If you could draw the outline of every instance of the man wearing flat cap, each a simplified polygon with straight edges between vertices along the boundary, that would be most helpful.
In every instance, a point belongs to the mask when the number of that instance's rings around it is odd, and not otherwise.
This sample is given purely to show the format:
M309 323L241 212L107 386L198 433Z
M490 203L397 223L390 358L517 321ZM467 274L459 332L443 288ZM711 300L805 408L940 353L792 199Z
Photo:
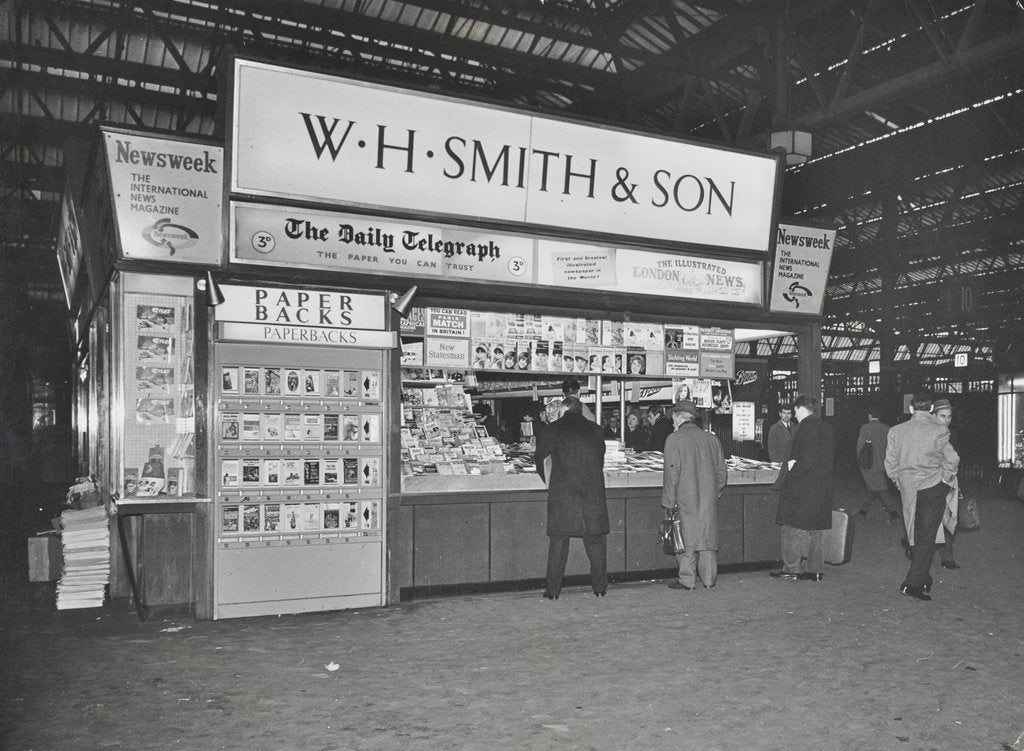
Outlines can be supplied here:
M946 516L948 525L955 528L955 505L951 520L945 512L948 504L955 503L957 487L956 480L960 457L950 444L950 434L947 426L939 423L931 413L932 397L927 392L913 395L911 402L914 411L910 419L894 427L889 431L884 465L888 476L900 487L904 524L911 549L911 565L899 589L902 594L924 601L929 601L932 582L930 569L937 541L944 539L941 529Z
M716 436L700 428L694 421L699 411L691 400L680 400L669 410L674 429L665 441L664 454L664 484L661 504L668 514L674 506L678 506L685 551L675 554L678 565L678 579L668 584L670 589L689 590L695 589L698 575L705 589L714 587L717 577L718 522L718 499L727 482L727 471L721 444Z

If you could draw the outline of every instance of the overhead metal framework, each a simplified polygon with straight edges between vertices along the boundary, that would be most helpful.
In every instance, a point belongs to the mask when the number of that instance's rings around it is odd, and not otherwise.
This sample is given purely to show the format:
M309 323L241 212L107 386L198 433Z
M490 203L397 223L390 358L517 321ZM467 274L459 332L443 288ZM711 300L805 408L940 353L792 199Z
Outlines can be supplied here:
M883 332L897 358L940 363L965 350L986 358L1012 340L1024 325L1024 209L1024 4L1010 0L354 0L146 0L0 0L0 189L3 193L0 255L28 270L28 282L36 290L59 287L54 258L57 210L64 183L65 145L100 122L210 136L217 129L218 66L227 47L266 59L666 134L763 150L772 131L800 130L813 136L813 157L786 170L782 214L839 228L825 309L824 356L842 359L877 357ZM969 314L949 309L950 280L968 280L976 300Z

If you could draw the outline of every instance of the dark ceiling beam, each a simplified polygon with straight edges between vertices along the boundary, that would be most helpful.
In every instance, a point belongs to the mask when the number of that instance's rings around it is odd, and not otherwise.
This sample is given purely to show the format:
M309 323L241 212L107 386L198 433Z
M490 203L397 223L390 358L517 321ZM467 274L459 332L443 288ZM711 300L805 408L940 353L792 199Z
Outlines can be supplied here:
M768 41L767 15L774 7L752 2L743 12L731 13L722 21L713 25L661 59L621 78L613 95L624 97L631 110L638 111L654 107L680 90L686 84L685 73L712 81L722 77L747 89L763 90L763 80L739 77L732 73L739 64L747 62L758 66L760 51ZM787 16L794 27L841 4L844 0L792 0L786 3ZM759 144L766 142L766 136L760 138Z
M857 32L847 56L847 62L844 66L838 82L834 90L829 107L837 106L845 95L853 75L859 64L863 62L861 56L868 24L866 19L871 15L877 0L869 0L858 25Z
M888 80L881 84L848 96L826 108L800 114L793 113L792 125L802 130L815 130L860 112L875 109L882 105L902 100L909 100L912 96L933 87L938 87L972 69L1007 59L1024 56L1024 25L1018 24L1001 36L978 44L952 56L949 63L936 62L914 71Z
M60 147L69 138L95 137L95 124L47 118L41 116L15 115L0 112L0 145L12 142L37 148L44 147Z
M889 248L877 242L863 242L858 248L834 253L830 273L836 278L864 271L866 258L895 253L906 264L931 256L942 258L947 265L953 263L959 258L975 258L975 252L962 256L964 252L982 248L985 256L1002 252L1010 238L1024 236L1024 211L1010 210L1003 212L991 213L975 221L918 233L897 239ZM1024 185L1020 191L1024 197Z
M537 87L550 88L574 101L579 93L577 83L596 88L607 85L614 74L555 60L543 60L543 75L537 74L537 57L469 40L462 40L339 10L327 11L318 8L316 16L301 3L281 3L276 0L246 0L244 16L222 6L198 6L178 0L147 0L145 14L126 17L119 10L106 11L107 20L140 34L152 34L150 16L171 30L195 38L195 44L208 45L212 37L253 56L287 60L293 64L318 67L329 71L347 67L355 71L406 82L414 76L409 67L396 74L394 68L372 60L381 57L431 69L448 68L442 77L433 74L423 80L422 86L434 81L451 90L453 75L490 77L500 91L527 91ZM75 6L48 0L36 0L70 16L96 23L99 10L92 4ZM283 34L306 44L301 48L271 38ZM166 16L193 18L206 24L200 28ZM460 88L478 97L488 95L479 88L464 85ZM446 52L445 58L436 52L432 60L425 60L423 50ZM451 11L450 4L433 3L439 12ZM286 19L299 24L283 26L276 19ZM333 33L333 29L344 29L343 37ZM553 31L538 25L549 37ZM393 46L400 40L408 49ZM337 53L349 49L347 58ZM485 67L466 62L476 60ZM306 22L317 28L303 27ZM314 42L320 49L308 46Z
M190 72L108 58L100 54L89 54L14 42L0 42L0 59L27 65L38 66L55 76L59 76L59 70L81 72L91 77L118 78L149 83L156 86L183 87L212 96L218 91L216 77L196 75ZM80 77L71 79L80 82Z
M49 246L52 247L55 241L52 231L56 229L54 222L59 206L56 201L32 200L18 196L4 195L5 210L0 213L0 242L22 244L32 239L49 238Z
M158 91L117 83L74 79L45 72L8 71L13 86L27 92L36 91L60 92L70 98L79 97L86 99L90 105L95 100L118 103L130 111L137 111L139 106L150 113L158 112L175 114L180 111L185 93ZM217 103L201 97L190 97L191 106L203 111L210 119L216 115Z
M1006 137L988 136L999 119L1014 116L1015 103L1004 100L912 129L829 158L818 160L797 169L786 170L784 181L783 212L791 215L811 206L827 205L837 207L853 202L863 201L863 195L882 186L894 191L908 189L917 192L912 187L919 178L943 172L1006 151Z
M509 50L486 43L446 35L440 32L419 30L411 26L373 19L350 11L315 8L304 3L282 3L278 0L245 0L250 27L268 35L293 35L299 40L316 42L329 49L348 45L366 55L384 55L413 64L423 62L422 50L433 51L438 63L442 61L439 53L443 52L458 60L474 60L503 69L503 75L511 81L518 77L534 78L530 71L538 64L536 56ZM564 79L581 81L591 85L606 82L613 75L576 64L544 59L545 80ZM200 13L223 30L238 25L239 15L212 10L200 10L192 4L178 0L149 0L151 9L194 16ZM602 51L592 36L561 28L553 29L549 26L516 17L512 30L550 37L556 34L559 40ZM483 21L497 26L510 27L510 17L474 7L474 13L465 17L472 22ZM453 13L453 3L439 0L420 0L416 6L444 14ZM619 45L614 52L621 56L642 57L644 53ZM482 73L479 66L461 62L458 69L466 75ZM302 56L326 57L327 53L306 48ZM412 48L406 52L392 46L398 40ZM272 19L294 21L298 26L283 26ZM365 37L367 42L354 42L356 36ZM333 31L343 31L341 38Z
M28 190L45 191L59 193L63 191L65 175L63 168L51 165L39 164L27 165L29 164L13 165L5 163L0 171L0 189L7 190Z
M1020 290L1024 282L1024 269L1012 268L979 279L982 291L978 313L963 316L961 325L970 326L972 322L983 322L992 317L1012 313L1019 317L1024 315L1020 299ZM896 316L897 320L906 321L934 313L929 323L939 325L935 318L942 318L943 314L940 309L945 281L937 280L894 289ZM855 297L841 298L826 298L823 311L825 317L846 320L857 320L872 326L881 316L881 290L868 290ZM948 316L942 325L949 326Z

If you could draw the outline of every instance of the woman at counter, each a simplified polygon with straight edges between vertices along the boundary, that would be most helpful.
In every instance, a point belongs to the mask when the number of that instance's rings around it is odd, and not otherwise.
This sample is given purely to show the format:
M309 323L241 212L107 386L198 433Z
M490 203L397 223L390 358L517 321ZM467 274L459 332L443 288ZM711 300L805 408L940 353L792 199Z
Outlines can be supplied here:
M647 426L641 417L639 412L634 409L627 413L626 422L625 438L624 442L626 447L638 452L648 450L649 438L649 431Z

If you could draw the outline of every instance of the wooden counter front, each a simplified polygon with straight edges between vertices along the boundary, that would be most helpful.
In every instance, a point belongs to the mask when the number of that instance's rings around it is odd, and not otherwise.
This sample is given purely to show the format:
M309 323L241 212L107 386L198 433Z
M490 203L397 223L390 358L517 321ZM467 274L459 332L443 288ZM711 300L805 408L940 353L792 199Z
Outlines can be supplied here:
M200 619L208 618L208 579L209 565L205 542L208 537L212 502L207 498L148 497L119 499L114 504L121 550L133 601L141 621L153 613L168 615L190 614Z
M521 587L544 578L548 541L546 534L546 490L537 474L470 476L423 476L407 478L389 525L390 601L397 602L401 595L487 586L496 589ZM608 537L608 572L622 580L664 575L675 568L675 561L660 550L662 473L606 473L606 491L611 531ZM774 522L778 495L770 489L775 472L745 470L731 473L719 505L719 565L724 569L772 564L781 558L779 530ZM587 575L590 567L580 542L571 544L566 576Z

